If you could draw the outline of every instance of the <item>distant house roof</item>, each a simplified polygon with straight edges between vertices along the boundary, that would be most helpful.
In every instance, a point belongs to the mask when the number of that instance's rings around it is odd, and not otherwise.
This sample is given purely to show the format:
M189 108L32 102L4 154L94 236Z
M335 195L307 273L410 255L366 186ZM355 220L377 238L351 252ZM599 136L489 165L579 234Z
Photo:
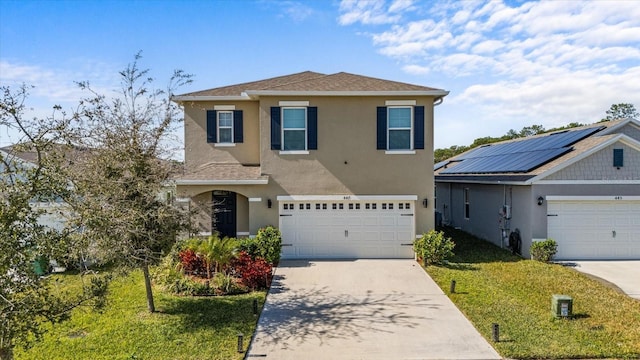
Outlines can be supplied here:
M561 131L500 142L478 147L434 165L435 180L444 181L465 181L494 183L503 182L526 182L572 161L600 146L621 139L636 143L640 142L621 134L616 134L613 130L630 123L640 127L640 122L633 119L624 119L615 121L603 122Z
M174 101L216 100L220 98L254 99L262 95L292 95L297 94L320 95L378 95L383 95L393 93L400 95L408 94L421 95L428 95L438 97L445 97L449 91L423 86L375 78L342 72L330 75L307 71L299 73L262 80L204 90L175 96Z

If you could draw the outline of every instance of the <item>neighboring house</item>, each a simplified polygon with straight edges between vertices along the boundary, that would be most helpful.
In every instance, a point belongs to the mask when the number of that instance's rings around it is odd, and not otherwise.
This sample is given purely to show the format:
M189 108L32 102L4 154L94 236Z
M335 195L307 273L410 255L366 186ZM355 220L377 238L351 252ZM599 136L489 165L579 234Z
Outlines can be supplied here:
M550 238L558 243L557 259L640 259L640 122L632 119L598 123L578 128L482 146L435 165L436 199L436 211L441 215L443 223L456 227L504 247L517 238L513 233L519 232L521 253L528 258L531 241Z
M37 159L37 153L30 151L25 151L24 149L16 150L12 144L11 146L0 148L0 158L4 161L0 161L0 181L12 181L9 177L2 179L5 175L5 162L16 168L22 168L27 169L35 166ZM64 228L66 220L64 214L64 206L59 202L38 202L32 201L31 206L35 209L44 211L38 218L38 223L53 229L60 230Z
M433 199L433 108L449 93L444 90L344 73L327 75L313 72L295 74L175 96L173 100L185 107L185 173L175 180L178 196L190 199L192 204L212 204L200 220L202 233L216 232L229 237L255 236L259 228L269 225L277 226L283 232L283 258L409 258L413 256L411 245L416 236L434 228L433 205L428 199Z

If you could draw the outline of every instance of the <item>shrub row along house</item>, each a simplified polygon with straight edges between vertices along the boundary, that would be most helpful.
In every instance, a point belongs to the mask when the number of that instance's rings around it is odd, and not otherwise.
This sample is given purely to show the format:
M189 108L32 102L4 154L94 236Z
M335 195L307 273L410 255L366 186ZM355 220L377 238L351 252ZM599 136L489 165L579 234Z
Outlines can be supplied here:
M508 246L510 240L524 256L528 256L531 243L537 239L553 238L558 244L557 259L640 259L640 121L633 119L603 122L558 132L482 146L434 165L436 188L436 211L444 224L456 227L504 247Z
M217 231L224 237L254 236L259 228L269 225L278 226L282 233L283 258L410 258L414 256L411 245L415 237L434 228L433 145L433 108L449 93L444 90L344 73L326 74L304 72L295 74L174 96L173 100L185 107L185 172L175 180L177 193L192 204L213 204L198 218L202 233Z

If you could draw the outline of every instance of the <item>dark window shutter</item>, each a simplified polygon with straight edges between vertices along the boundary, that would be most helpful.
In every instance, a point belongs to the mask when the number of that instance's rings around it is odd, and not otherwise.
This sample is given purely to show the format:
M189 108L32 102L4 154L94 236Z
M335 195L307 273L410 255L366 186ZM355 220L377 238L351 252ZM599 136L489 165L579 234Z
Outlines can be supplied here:
M307 110L307 150L317 150L317 107L308 107Z
M233 128L234 136L234 143L243 143L243 114L242 110L234 110L233 113L233 122L234 130Z
M271 150L281 150L281 107L271 107Z
M425 145L425 129L424 106L415 106L414 109L414 149L424 149Z
M387 150L387 107L377 107L377 150Z
M207 134L207 142L210 143L216 143L217 141L217 120L216 111L214 110L207 110L206 114L207 128L206 130Z
M623 167L623 149L613 149L613 166L616 167Z

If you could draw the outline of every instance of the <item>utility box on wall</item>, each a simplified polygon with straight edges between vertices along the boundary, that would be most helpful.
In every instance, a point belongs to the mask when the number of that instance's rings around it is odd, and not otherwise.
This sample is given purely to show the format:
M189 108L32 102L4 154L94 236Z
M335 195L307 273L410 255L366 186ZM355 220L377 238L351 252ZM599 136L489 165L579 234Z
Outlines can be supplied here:
M572 318L572 310L573 300L571 296L565 295L552 295L552 305L551 303L552 310L552 314L557 318Z

